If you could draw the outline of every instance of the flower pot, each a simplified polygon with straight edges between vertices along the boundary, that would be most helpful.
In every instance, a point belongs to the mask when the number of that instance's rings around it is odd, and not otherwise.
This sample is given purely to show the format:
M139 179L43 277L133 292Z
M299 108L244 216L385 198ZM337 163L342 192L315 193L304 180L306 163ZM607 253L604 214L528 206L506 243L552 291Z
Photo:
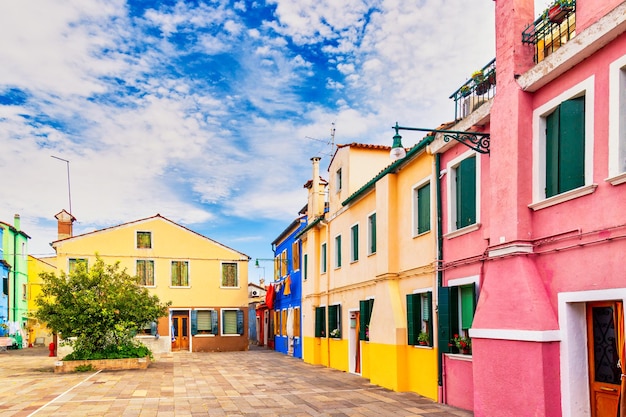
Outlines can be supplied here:
M450 351L450 353L457 354L459 353L459 348L452 344L449 345Z
M421 341L420 340L419 345L423 346L427 346L428 344L429 343L425 341Z
M488 92L491 85L490 84L488 81L485 81L478 83L475 90L477 95L483 95L487 93Z
M465 348L461 350L461 353L466 355L470 355L471 354L471 350L469 348Z
M559 4L555 4L549 9L548 14L548 18L550 22L558 24L562 23L568 13L572 11L572 8L568 6L563 6Z

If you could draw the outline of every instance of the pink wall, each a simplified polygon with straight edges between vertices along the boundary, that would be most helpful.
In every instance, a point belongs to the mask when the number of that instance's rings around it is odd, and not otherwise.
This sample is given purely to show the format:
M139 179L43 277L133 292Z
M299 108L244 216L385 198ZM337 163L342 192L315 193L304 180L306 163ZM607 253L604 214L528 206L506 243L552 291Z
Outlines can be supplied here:
M481 390L475 389L474 406L474 416L514 417L533 416L548 416L552 417L561 416L559 374L559 343L545 343L510 341L503 341L480 339L474 341L474 358L477 363L490 364L486 366L474 366L474 378L475 386L480 386Z
M454 359L444 355L444 376L446 403L455 407L470 410L474 410L474 395L472 361Z
M596 0L576 0L576 28L579 33L610 11L624 1L622 0L604 0L600 1Z

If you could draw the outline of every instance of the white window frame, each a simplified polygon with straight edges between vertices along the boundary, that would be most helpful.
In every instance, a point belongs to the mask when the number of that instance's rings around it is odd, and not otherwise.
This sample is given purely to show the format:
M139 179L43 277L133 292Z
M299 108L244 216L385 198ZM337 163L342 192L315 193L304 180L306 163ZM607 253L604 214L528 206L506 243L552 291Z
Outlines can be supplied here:
M220 321L218 322L219 332L220 336L229 337L241 337L243 336L238 333L232 334L228 334L224 333L224 313L227 311L233 311L237 312L242 310L238 308L221 308L220 315L218 319ZM245 311L244 313L244 325L245 323ZM244 336L245 334L245 328L244 330Z
M153 270L154 274L153 278L154 282L153 285L142 285L143 287L150 288L155 288L157 285L156 263L153 259L146 259L143 258L139 259L135 259L135 276L139 275L138 274L137 265L137 261L152 261L153 263ZM171 265L170 263L170 267L171 269Z
M187 259L170 259L169 268L169 288L190 288L191 286L191 262ZM172 262L187 262L188 280L188 285L184 286L176 286L172 285L172 279L171 266Z
M320 246L320 274L324 274L327 273L328 257L328 246L326 242L322 242Z
M359 244L361 232L360 234L360 226L358 222L350 225L350 262L353 263L358 262L359 258L360 245ZM356 248L354 239L353 230L356 226L357 235Z
M595 98L594 85L594 76L592 76L573 86L534 110L532 116L533 137L532 144L533 149L532 180L532 203L527 206L534 210L538 210L593 193L597 185L593 184L594 121L595 114L594 107ZM546 183L546 117L552 113L559 105L567 100L585 95L585 151L584 186L547 198L545 193Z
M448 280L447 287L461 287L467 285L475 284L475 290L476 298L475 302L477 305L478 301L480 292L480 275L474 275L466 277ZM461 297L462 299L461 291L458 291L456 303L457 303L458 316L456 319L458 324L459 330L459 334L463 333L461 329L462 317L462 310ZM467 334L462 335L471 337L471 329L469 329Z
M421 233L418 232L419 221L418 220L419 216L418 207L418 190L425 186L427 184L431 184L431 180L430 176L429 176L416 183L412 187L412 214L413 212L412 221L412 236L416 237L429 232L433 230L432 212L433 204L432 206L433 198L433 187L431 187L430 192L430 203L431 215L429 219L430 223L429 231Z
M153 243L153 232L148 230L136 230L135 233L135 249L142 250L147 250L154 249ZM138 234L141 233L149 233L150 235L150 248L139 248L138 245Z
M429 292L431 293L433 305L430 306L430 314L431 312L430 320L432 324L432 334L430 335L432 340L432 346L414 345L407 345L415 348L428 349L432 349L437 345L438 339L436 322L434 321L434 317L436 313L436 308L435 306L437 302L435 298L436 294L433 287L427 287L413 290L411 294L420 294L421 297ZM424 320L421 320L420 327L420 331L424 331ZM422 297L419 301L423 301ZM408 318L408 311L407 316Z
M446 164L447 176L447 184L446 189L448 202L447 207L447 216L448 220L447 225L448 232L443 237L452 238L480 229L481 213L481 159L480 154L473 150L468 150L450 161ZM457 220L456 203L457 199L456 194L456 172L461 162L472 157L476 158L476 162L475 166L476 172L476 218L475 223L459 229L456 228L456 218Z
M609 131L608 178L605 180L613 185L618 185L626 182L626 54L609 65ZM620 153L624 155L622 161L620 161Z
M378 244L378 216L376 216L376 251L371 251L372 243L372 236L373 236L371 223L370 218L374 215L376 215L376 211L375 211L368 213L366 218L367 220L367 254L368 256L373 255L377 252Z
M302 252L301 254L302 248L301 242L298 238L292 242L291 247L291 252L292 268L294 272L299 271L302 269ZM299 256L295 256L294 251L295 253L294 248L297 248L297 255ZM293 261L297 258L298 262L297 263Z
M223 289L239 289L240 287L240 279L239 266L239 262L233 261L221 261L220 264L220 288ZM223 265L225 264L236 264L237 284L236 286L223 286L222 284L223 272Z
M217 335L213 333L206 334L202 334L196 333L198 334L193 335L193 337L198 337L203 338L210 337L214 337ZM213 308L196 308L195 310L198 312L202 311L206 311L210 312L217 311L217 309ZM218 332L219 334L220 322L219 313L218 316ZM190 315L190 320L191 318L191 313Z
M341 192L343 185L343 174L342 169L341 167L336 170L335 175L336 193L337 193Z

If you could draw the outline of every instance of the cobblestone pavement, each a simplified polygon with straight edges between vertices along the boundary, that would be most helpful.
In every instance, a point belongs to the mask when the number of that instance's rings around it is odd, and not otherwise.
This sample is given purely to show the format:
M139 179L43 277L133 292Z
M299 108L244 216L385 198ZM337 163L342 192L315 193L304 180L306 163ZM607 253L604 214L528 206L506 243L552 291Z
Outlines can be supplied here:
M47 348L31 348L0 353L0 416L61 416L65 417L84 416L260 416L376 416L471 417L472 413L437 403L413 393L398 393L370 384L368 380L358 376L320 366L311 365L273 351L253 350L245 352L197 353L178 353L160 356L147 370L111 371L60 374L53 373L55 358L49 358Z

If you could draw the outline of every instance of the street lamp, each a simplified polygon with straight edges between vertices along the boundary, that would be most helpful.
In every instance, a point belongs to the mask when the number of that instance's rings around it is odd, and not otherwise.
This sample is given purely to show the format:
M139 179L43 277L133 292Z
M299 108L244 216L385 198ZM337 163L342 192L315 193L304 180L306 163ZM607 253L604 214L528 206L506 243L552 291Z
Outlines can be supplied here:
M263 276L259 278L261 278L265 279L265 267L261 266L260 267L259 260L260 259L256 259L255 266L255 268L262 268L263 270Z
M461 143L477 152L485 154L489 154L490 140L490 133L474 132L434 129L407 127L400 127L396 121L396 125L392 127L396 133L393 138L393 144L391 149L390 156L393 160L398 160L404 158L406 155L406 151L402 145L399 130L403 130L429 132L442 133L444 141L447 142L454 140Z

